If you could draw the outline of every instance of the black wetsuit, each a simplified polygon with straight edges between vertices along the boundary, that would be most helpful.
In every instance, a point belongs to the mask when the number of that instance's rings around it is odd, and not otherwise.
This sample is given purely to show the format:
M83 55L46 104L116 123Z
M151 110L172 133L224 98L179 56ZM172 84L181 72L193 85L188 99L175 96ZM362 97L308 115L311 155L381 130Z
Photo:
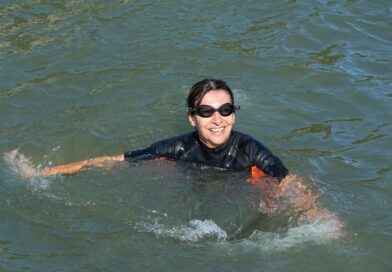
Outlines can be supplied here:
M130 161L147 160L163 157L168 159L184 161L233 170L241 170L250 169L253 165L260 169L269 176L276 177L282 180L288 173L288 171L279 158L273 155L271 151L258 141L250 136L239 132L233 131L225 144L217 148L213 149L209 148L200 141L197 132L195 131L172 138L159 141L144 149L126 152L124 155L125 159Z

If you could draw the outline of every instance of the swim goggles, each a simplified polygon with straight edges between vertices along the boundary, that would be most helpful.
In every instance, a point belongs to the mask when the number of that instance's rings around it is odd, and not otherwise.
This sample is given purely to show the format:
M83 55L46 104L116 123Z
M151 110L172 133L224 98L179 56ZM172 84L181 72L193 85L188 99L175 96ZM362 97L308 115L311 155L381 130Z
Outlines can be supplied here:
M196 114L204 118L206 118L211 117L217 110L220 114L220 115L225 117L231 115L235 110L239 110L241 106L234 106L233 104L227 103L221 106L217 109L207 105L202 105L195 108L189 108L189 112L192 114Z

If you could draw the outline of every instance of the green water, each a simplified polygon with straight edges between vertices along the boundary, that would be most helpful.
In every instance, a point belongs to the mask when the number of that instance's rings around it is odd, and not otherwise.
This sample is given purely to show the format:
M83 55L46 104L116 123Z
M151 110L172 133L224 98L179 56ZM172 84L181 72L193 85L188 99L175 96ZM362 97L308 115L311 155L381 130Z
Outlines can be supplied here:
M0 154L14 150L16 157L0 159L0 271L391 271L392 233L392 143L391 139L392 95L392 3L386 0L308 1L75 1L0 1ZM334 212L346 226L338 240L328 224L293 225L290 216L284 212L269 216L259 213L257 206L263 195L244 183L242 174L211 171L184 171L169 162L148 162L132 165L121 163L101 169L92 168L71 176L22 178L29 164L39 168L107 154L112 155L147 146L157 140L190 131L186 116L185 97L192 83L207 76L222 78L234 89L236 100L241 108L237 115L236 129L252 135L263 142L281 158L292 172L301 176L314 193L321 193L320 206Z

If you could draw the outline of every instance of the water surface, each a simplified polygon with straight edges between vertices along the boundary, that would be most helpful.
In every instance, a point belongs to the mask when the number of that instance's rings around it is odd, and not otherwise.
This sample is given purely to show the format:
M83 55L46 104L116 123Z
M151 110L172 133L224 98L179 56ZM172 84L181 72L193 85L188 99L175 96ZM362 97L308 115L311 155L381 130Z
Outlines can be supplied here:
M9 271L112 271L316 271L390 271L392 267L389 255L392 249L391 181L392 51L392 4L388 1L253 1L44 1L29 0L25 1L1 1L0 9L0 153L14 151L0 161L0 270ZM222 78L234 89L236 100L241 108L237 115L236 129L252 135L264 143L281 158L292 172L301 176L312 194L320 194L319 205L335 214L346 225L343 234L337 238L332 225L323 222L299 223L284 202L274 214L265 214L260 204L266 196L245 182L246 178L242 173L184 171L169 162L148 162L135 165L119 164L102 169L92 168L72 176L22 178L24 173L40 168L106 154L113 155L146 146L157 140L192 130L186 119L185 97L191 84L207 76Z

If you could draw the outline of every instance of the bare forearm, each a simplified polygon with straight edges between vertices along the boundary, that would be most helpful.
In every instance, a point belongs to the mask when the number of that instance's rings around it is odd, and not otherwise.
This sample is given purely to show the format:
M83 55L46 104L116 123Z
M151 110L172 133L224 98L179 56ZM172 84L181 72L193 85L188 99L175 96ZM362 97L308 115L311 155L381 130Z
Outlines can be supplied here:
M81 161L63 165L55 166L56 167L47 168L42 171L43 176L48 176L58 174L71 174L80 171L83 167L88 166L101 166L108 162L121 161L125 160L123 155L119 155L117 156L107 156L99 157Z

